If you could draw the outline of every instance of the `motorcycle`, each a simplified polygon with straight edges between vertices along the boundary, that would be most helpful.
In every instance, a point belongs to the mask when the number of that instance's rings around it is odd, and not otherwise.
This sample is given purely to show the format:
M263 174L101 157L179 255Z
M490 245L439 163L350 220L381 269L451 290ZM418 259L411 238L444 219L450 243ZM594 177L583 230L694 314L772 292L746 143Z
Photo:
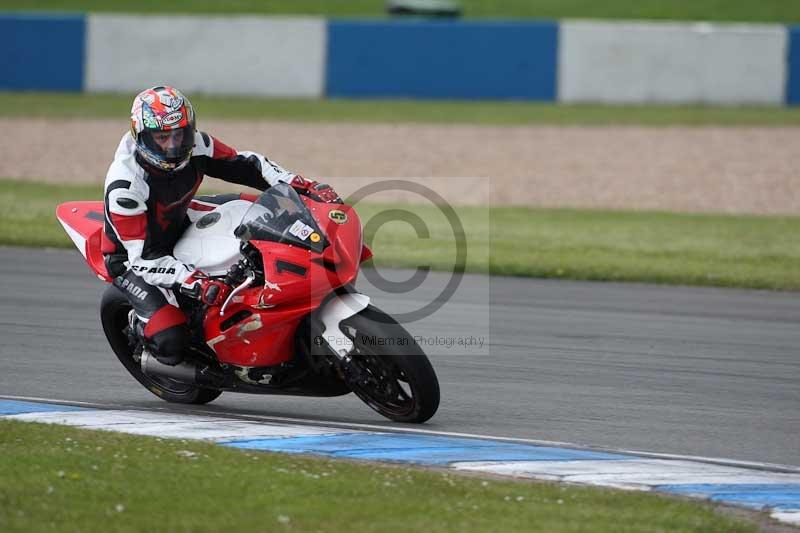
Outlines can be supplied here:
M438 408L440 396L437 376L426 355L404 327L370 303L370 298L354 289L361 264L373 254L362 242L362 225L352 206L324 203L300 195L288 184L277 184L251 200L235 199L210 209L191 224L173 250L175 257L234 288L221 304L210 306L177 293L171 294L187 316L192 339L181 364L168 366L151 356L136 331L136 317L124 293L112 284L105 290L100 306L101 325L113 352L128 372L148 390L170 403L206 404L226 392L331 397L354 393L371 408L393 421L421 423L431 418ZM103 202L82 202L60 204L56 216L99 279L111 283L101 250L104 215Z

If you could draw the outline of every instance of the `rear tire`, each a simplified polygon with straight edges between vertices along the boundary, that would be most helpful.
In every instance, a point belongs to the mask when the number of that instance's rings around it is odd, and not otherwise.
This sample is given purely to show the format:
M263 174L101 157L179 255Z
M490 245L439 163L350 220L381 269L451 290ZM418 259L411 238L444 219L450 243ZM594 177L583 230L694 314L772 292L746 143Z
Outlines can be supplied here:
M101 302L100 311L102 326L107 339L116 356L129 373L140 383L151 392L160 398L169 402L188 404L206 404L219 397L222 391L185 384L165 377L152 377L144 374L139 363L134 358L135 347L129 344L129 338L126 330L129 328L128 315L132 307L122 292L114 286L109 286L104 293Z
M439 384L434 370L425 354L405 328L385 313L370 305L362 311L339 324L343 332L354 341L354 348L350 355L363 372L367 373L371 383L367 385L350 385L354 393L370 407L385 417L398 422L421 423L431 418L437 411L440 400ZM377 339L386 339L383 343Z

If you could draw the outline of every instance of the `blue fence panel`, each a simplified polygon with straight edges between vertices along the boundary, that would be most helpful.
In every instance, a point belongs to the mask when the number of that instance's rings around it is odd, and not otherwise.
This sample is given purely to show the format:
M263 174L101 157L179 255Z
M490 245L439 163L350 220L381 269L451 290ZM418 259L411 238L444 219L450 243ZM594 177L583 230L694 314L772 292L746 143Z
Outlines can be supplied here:
M85 34L85 18L80 16L1 15L0 20L0 90L37 90L80 91L83 85Z
M331 21L328 28L327 95L333 97L397 97L475 99L519 99L552 101L556 99L557 77L558 24L554 22L490 22L403 21L399 22Z
M787 73L787 80L786 103L790 105L795 105L800 104L800 26L788 27L789 39Z

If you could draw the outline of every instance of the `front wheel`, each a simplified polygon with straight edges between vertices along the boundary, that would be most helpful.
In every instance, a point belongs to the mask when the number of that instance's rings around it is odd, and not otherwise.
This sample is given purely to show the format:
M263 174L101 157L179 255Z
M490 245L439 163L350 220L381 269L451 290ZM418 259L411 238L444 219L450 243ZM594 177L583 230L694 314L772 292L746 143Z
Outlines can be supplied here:
M426 355L405 328L389 316L373 306L369 306L363 311L343 321L340 326L345 334L353 340L354 348L350 355L359 375L358 379L350 385L356 395L374 410L389 419L400 422L422 423L431 418L437 411L440 399L440 391L437 377Z
M103 294L100 310L102 326L107 339L116 356L131 375L152 393L168 402L190 404L204 404L212 401L220 395L221 391L201 388L196 386L182 383L165 377L149 376L142 371L140 363L134 356L136 347L130 345L128 331L129 327L128 314L132 308L126 297L115 286L110 286Z

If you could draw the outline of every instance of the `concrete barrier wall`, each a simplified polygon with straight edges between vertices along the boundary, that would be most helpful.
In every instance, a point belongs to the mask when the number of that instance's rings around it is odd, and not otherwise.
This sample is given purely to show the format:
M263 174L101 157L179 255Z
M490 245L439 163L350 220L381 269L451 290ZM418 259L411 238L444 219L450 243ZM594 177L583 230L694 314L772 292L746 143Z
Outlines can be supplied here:
M790 105L800 105L800 26L789 28L788 75L786 98L786 102Z
M565 102L744 104L783 104L786 83L786 30L782 26L626 23L567 21L562 23L559 53L559 100Z
M0 90L52 90L134 92L148 85L170 83L189 93L295 97L507 99L572 102L637 103L698 103L720 105L758 104L763 105L800 104L800 26L568 21L559 22L333 21L313 17L84 15L78 16L1 15L0 20Z
M106 15L88 15L86 76L84 88L89 91L119 91L136 92L147 86L164 83L179 87L186 93L199 93L285 97L322 97L324 89L324 68L326 49L326 22L323 18L207 17Z
M81 16L46 16L4 15L0 18L0 90L33 90L78 91L83 87L84 63L84 35L85 19Z
M327 77L327 95L335 97L380 97L487 99L523 99L553 101L556 96L557 45L558 25L554 22L531 23L495 22L379 22L346 21L329 23Z

